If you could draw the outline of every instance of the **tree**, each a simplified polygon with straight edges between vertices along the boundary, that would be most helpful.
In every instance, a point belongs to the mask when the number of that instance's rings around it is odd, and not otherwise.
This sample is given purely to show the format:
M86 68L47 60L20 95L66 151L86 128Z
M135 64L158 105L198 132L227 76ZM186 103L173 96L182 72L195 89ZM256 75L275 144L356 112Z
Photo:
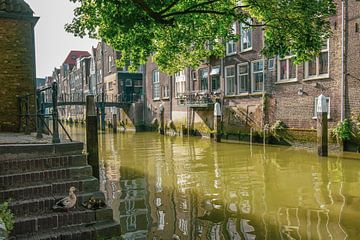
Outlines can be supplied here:
M69 0L79 5L74 11L75 16L72 23L65 25L67 31L81 37L87 35L91 37L101 39L121 52L120 65L129 65L133 69L146 62L151 55L161 70L170 73L175 73L189 66L196 67L205 59L211 56L216 56L220 57L224 55L224 41L240 39L238 35L234 35L231 30L232 24L236 21L246 24L250 28L262 28L264 35L265 46L262 52L265 56L285 55L291 52L297 62L306 61L318 54L325 40L329 38L331 30L328 18L336 13L336 6L332 0L192 0Z

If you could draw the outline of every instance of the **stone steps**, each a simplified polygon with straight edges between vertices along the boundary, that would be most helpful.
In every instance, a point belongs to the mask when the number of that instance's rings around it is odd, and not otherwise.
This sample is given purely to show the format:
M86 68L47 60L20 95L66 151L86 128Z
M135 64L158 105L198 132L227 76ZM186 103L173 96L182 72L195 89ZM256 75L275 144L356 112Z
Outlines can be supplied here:
M93 177L85 176L87 177L71 180L67 180L55 181L51 183L46 183L40 184L33 186L28 186L13 188L9 188L5 190L0 190L0 202L9 200L14 201L27 200L33 198L42 198L51 196L56 195L61 195L67 192L70 187L73 186L77 188L79 192L89 192L98 191L99 185L97 179Z
M62 168L51 170L53 169L43 170L44 171L26 172L13 174L3 175L0 176L0 190L4 190L13 187L17 187L33 185L37 186L37 183L50 183L54 181L71 179L80 178L86 176L92 176L92 170L91 166L87 165L86 166L74 167Z
M54 212L50 213L42 214L38 216L32 216L26 217L16 218L14 228L11 234L12 236L21 235L29 233L40 232L44 232L50 230L63 229L70 226L76 226L84 224L94 224L98 221L104 221L112 219L112 208L103 208L105 209L93 210L83 210L81 209L71 210L67 212Z
M40 214L51 213L53 212L52 207L57 201L65 197L64 195L62 196L50 196L42 198L36 198L25 200L16 201L12 201L9 203L9 207L14 215L17 217L21 217L35 215ZM82 203L88 200L91 196L95 196L97 200L98 199L105 200L104 194L100 192L96 192L92 193L85 193L77 194L77 206L81 206Z
M114 221L112 209L107 207L96 211L83 208L81 204L93 195L98 199L105 199L104 193L99 192L99 181L92 176L92 168L87 163L86 156L82 155L83 143L63 143L65 144L11 145L0 145L0 202L9 201L9 206L15 216L15 225L10 239L96 239L100 236L105 237L120 236L120 225ZM78 190L76 194L78 198L77 206L67 212L53 212L52 207L56 201L67 196L70 186L74 186Z
M92 224L83 224L76 226L67 227L66 229L62 229L52 230L51 233L47 232L38 232L34 234L27 234L19 235L15 238L11 238L9 239L24 240L98 240L100 235L102 237L99 239L109 238L113 236L120 236L120 229L118 224L113 221L105 221Z
M8 160L0 160L0 164L3 168L0 168L0 175L5 174L11 174L22 173L26 171L30 171L32 172L45 170L50 169L57 169L70 167L83 166L87 164L85 155L70 155L68 156L60 156L44 158L20 159L16 160L12 159Z

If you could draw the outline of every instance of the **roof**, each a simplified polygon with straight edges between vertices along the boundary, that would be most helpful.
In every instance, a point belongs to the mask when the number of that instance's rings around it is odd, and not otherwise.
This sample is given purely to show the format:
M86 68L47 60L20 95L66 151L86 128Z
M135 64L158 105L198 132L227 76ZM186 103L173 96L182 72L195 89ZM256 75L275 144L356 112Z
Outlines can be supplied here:
M76 65L76 60L79 58L83 57L87 57L91 56L89 52L87 51L81 51L74 50L70 51L65 60L63 64L74 65Z
M33 15L33 12L29 5L23 0L0 0L0 12L15 13L17 13L27 15Z

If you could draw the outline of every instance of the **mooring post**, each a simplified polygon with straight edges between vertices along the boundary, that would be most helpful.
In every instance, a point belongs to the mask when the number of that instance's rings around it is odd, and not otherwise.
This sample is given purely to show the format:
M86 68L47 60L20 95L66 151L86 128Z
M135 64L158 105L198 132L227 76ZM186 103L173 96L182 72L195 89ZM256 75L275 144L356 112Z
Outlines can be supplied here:
M160 130L159 130L161 135L164 135L165 133L165 129L164 114L164 107L162 102L159 107L160 119Z
M58 126L58 117L57 100L58 90L58 86L56 81L54 81L52 85L52 94L53 112L53 134L52 143L60 143L59 131Z
M98 134L97 119L98 121L97 115L95 109L95 102L94 97L93 95L89 95L87 96L86 97L86 144L88 156L88 164L92 166L93 174L93 176L99 179L99 163L98 142Z
M326 99L326 97L322 94L318 97L317 108L317 133L318 151L318 155L321 156L328 156L328 105Z
M222 115L221 110L221 106L219 100L220 99L216 99L216 101L214 105L214 130L215 134L214 138L216 142L221 142L221 119Z
M117 119L117 115L115 112L113 115L113 132L116 133L117 133L117 126L118 124Z

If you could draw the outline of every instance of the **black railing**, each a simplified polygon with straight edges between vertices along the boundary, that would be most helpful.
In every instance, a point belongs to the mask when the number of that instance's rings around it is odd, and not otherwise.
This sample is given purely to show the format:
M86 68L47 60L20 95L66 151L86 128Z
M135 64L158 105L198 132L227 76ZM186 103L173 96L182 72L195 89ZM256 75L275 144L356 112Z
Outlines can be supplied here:
M51 86L36 90L35 98L36 102L37 111L35 114L31 114L30 107L30 100L35 94L30 94L23 96L19 96L19 131L23 131L23 118L25 118L25 134L30 134L31 129L30 122L31 117L35 116L36 120L36 137L40 139L43 138L43 132L45 127L52 136L52 143L60 143L59 130L59 124L71 142L73 141L71 137L59 119L57 106L58 106L57 98L58 92L58 84L54 81ZM45 120L46 116L52 116L52 132L50 129ZM51 93L52 102L50 103L45 101L45 92L47 91L49 97ZM46 109L49 105L52 110L52 113L46 115Z
M186 93L180 94L177 96L179 105L185 105L191 107L208 107L214 104L215 103L216 95L212 94L211 94L208 92L193 92L189 93Z

